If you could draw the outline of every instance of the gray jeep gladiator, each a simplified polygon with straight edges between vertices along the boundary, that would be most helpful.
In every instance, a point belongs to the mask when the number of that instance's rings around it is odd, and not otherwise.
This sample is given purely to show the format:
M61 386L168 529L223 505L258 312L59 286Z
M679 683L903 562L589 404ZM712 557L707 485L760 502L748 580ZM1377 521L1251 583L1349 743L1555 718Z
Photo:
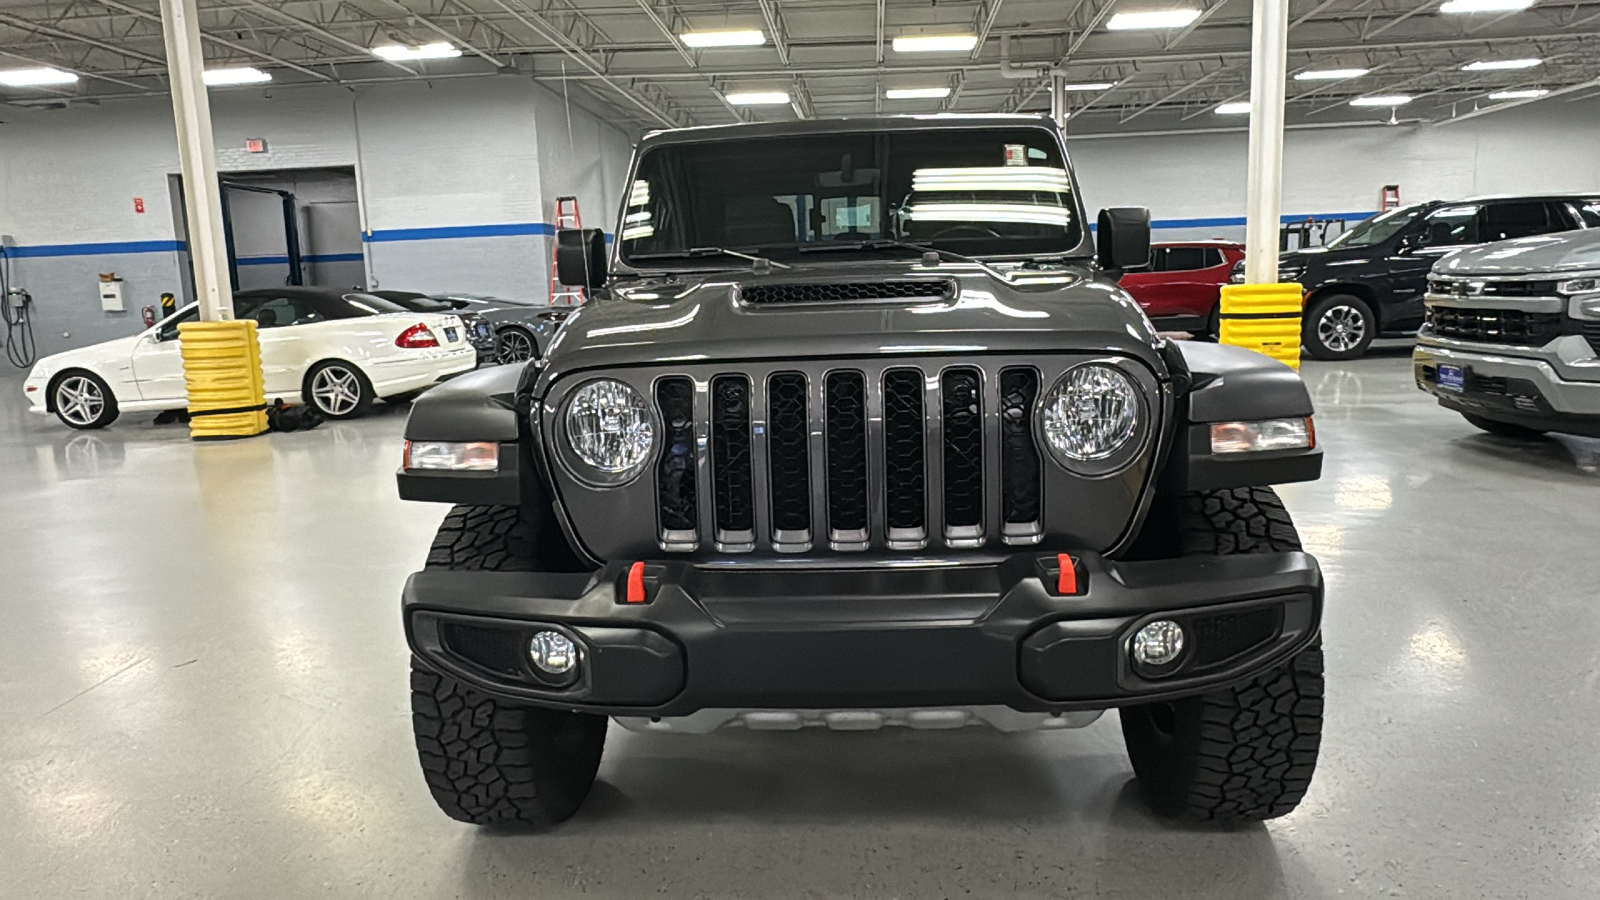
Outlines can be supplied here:
M1008 731L1080 727L1116 707L1134 770L1152 807L1173 818L1239 821L1282 816L1303 798L1317 759L1323 710L1322 577L1271 486L1320 476L1309 394L1293 370L1243 348L1163 340L1115 278L1148 257L1149 217L1145 209L1105 209L1089 227L1059 131L1044 117L877 118L687 129L648 134L637 147L612 243L597 231L557 234L558 277L589 294L539 360L470 373L426 393L411 409L399 485L402 498L455 504L403 596L417 750L432 796L448 815L473 824L549 825L573 815L593 784L609 723L649 733L757 729L989 726Z

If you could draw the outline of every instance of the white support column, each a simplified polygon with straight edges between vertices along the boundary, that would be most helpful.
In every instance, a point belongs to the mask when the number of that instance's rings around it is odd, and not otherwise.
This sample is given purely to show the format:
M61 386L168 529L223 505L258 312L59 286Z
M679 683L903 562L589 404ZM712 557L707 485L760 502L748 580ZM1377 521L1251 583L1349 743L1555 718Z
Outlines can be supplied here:
M201 320L206 321L228 321L234 316L220 201L213 137L206 88L203 81L204 64L195 0L159 0L166 46L170 88L173 101L188 228L188 249L192 263Z
M1288 23L1288 0L1253 0L1251 87L1251 112L1248 149L1246 251L1246 282L1252 284L1271 284L1277 281L1278 242L1281 201L1283 138L1285 106Z
M1051 73L1051 109L1052 115L1058 128L1064 131L1068 122L1069 112L1067 105L1067 93L1065 89L1066 80L1064 75Z

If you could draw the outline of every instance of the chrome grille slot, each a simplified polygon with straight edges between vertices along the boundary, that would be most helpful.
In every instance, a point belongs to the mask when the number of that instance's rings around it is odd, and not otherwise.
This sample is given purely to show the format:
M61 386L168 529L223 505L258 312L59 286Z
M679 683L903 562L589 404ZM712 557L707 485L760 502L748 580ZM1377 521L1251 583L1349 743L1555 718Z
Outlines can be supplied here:
M806 375L796 372L782 372L771 375L768 381L767 455L773 547L781 552L803 552L811 548L811 489L809 443L809 424Z
M710 449L712 463L716 540L717 548L729 553L753 550L755 534L753 490L750 382L744 375L720 375L711 380Z
M694 384L688 377L676 376L662 379L656 385L657 408L663 427L663 448L656 467L658 507L662 543L665 549L693 551L698 547L697 458L693 408Z
M831 549L845 551L868 549L869 519L867 426L867 399L864 374L858 371L834 371L826 377L826 477L828 536Z
M1007 544L1033 544L1042 539L1042 524L1040 512L1040 456L1034 438L1033 412L1039 389L1039 374L1030 367L1013 367L1001 370L999 382L1000 397L1002 534Z
M951 546L981 546L983 539L984 478L982 376L976 368L962 367L946 370L941 377L942 420L941 424L942 492L945 538Z
M883 377L883 433L884 489L888 546L898 550L920 549L927 544L926 499L926 455L923 375L919 369L890 369Z

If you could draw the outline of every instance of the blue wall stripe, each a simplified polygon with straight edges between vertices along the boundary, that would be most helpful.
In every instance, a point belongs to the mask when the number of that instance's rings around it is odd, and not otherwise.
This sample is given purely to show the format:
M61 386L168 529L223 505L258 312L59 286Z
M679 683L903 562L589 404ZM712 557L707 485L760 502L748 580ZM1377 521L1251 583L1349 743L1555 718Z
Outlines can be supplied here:
M551 236L556 229L548 222L463 226L450 226L377 230L362 236L363 242L373 243L511 236ZM185 242L173 240L140 241L20 246L5 251L12 258L80 256L182 251L187 249ZM1245 216L1175 219L1159 219L1152 222L1153 229L1188 229L1245 226ZM1352 221L1370 218L1375 212L1346 212L1311 215L1297 214L1280 216L1283 224L1301 223L1309 218L1319 221L1339 220ZM362 257L359 253L312 255L303 258L309 262L361 261ZM286 256L241 257L240 265L287 264ZM611 241L615 237L607 233L606 240Z

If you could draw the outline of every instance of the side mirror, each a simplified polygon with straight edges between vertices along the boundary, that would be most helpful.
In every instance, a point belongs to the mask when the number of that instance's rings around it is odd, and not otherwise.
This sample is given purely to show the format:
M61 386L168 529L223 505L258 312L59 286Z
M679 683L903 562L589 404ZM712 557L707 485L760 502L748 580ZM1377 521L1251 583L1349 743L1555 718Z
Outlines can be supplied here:
M1099 212L1096 237L1097 257L1100 264L1106 270L1119 273L1127 269L1148 265L1150 256L1150 215L1148 209L1140 207L1105 208Z
M607 279L607 265L604 235L601 229L563 229L556 232L556 258L557 278L564 286L593 289L603 286Z

